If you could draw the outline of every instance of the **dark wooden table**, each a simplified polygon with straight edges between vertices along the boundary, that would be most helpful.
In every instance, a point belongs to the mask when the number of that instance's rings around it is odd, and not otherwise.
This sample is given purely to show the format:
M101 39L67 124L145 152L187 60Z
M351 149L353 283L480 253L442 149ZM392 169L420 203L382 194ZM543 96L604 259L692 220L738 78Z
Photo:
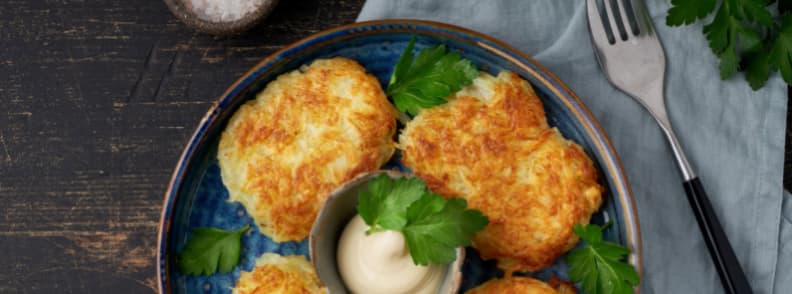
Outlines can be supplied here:
M161 1L94 0L90 1L24 1L6 0L0 3L0 292L65 293L144 293L156 291L155 257L157 229L163 195L173 167L185 143L202 116L219 94L257 61L284 45L326 28L354 21L363 0L324 0L282 1L269 19L252 31L241 36L220 38L194 32L176 20ZM786 172L785 186L790 187L791 178Z

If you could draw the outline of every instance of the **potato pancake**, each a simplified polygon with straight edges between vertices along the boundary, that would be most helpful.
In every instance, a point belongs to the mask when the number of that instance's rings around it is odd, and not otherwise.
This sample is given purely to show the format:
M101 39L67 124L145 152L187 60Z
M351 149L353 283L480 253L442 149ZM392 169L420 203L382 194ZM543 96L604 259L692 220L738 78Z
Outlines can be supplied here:
M575 224L586 224L602 202L602 188L597 181L597 170L580 146L563 138L557 130L548 126L541 102L528 83L515 74L503 71L496 77L483 73L469 86L448 98L448 103L421 111L403 130L399 140L404 162L434 191L446 197L462 197L467 199L470 207L480 210L491 219L489 225L474 238L473 245L484 259L497 259L499 267L507 271L535 271L550 265L579 241L572 229Z
M397 111L389 102L375 77L366 73L364 68L354 61L346 58L316 59L309 67L283 74L269 84L255 99L247 102L234 113L221 137L218 149L218 157L223 182L229 192L230 200L241 202L263 232L277 242L302 240L306 238L320 207L330 191L360 173L376 170L390 158L396 148L392 138L396 129Z
M270 253L265 253L256 260L256 264L251 272L242 271L236 285L232 290L232 294L296 294L319 293L326 293L326 289L322 285L312 265L304 256L298 255L286 256Z
M555 285L551 285L529 277L507 277L509 278L496 279L490 280L466 292L466 294L553 294L574 294L575 292L574 287L567 283L558 283Z

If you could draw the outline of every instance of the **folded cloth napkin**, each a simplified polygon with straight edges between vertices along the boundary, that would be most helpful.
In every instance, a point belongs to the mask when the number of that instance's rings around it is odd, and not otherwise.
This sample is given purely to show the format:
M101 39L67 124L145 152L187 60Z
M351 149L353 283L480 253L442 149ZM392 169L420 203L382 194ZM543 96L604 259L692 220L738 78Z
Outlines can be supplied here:
M608 83L595 61L588 31L584 1L464 0L368 0L357 20L408 18L438 21L466 27L492 36L513 45L542 63L572 88L590 109L605 129L620 157L630 181L637 204L643 243L644 272L641 287L643 293L719 293L723 290L682 187L681 178L670 149L657 124L640 105ZM792 285L792 202L784 197L782 185L786 107L786 86L776 74L760 91L752 91L741 76L723 82L719 77L716 58L712 54L702 33L702 24L674 28L664 25L670 0L646 3L666 50L667 68L665 91L670 118L691 162L709 195L722 224L756 293L789 293Z

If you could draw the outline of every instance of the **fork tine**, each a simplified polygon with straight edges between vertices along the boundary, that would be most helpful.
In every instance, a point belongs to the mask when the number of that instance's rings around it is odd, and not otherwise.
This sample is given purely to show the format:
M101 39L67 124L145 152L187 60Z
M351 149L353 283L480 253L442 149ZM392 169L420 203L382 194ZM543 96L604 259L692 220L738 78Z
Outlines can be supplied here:
M625 5L632 0L616 0L620 12L621 20L624 26L628 40L630 37L630 35L636 34L637 30L633 27L633 23L630 21L630 17L627 12L629 8ZM632 8L632 4L628 7Z
M597 0L587 0L586 4L587 8L587 13L590 31L593 39L594 43L600 46L610 43L607 34L603 25L602 19L601 15L597 6Z
M640 34L645 34L650 35L654 34L654 30L653 25L651 18L648 13L648 11L643 1L634 1L633 4L633 10L635 18L636 25L638 26Z
M616 16L612 8L612 4L611 0L603 0L603 7L605 8L606 16L610 24L611 31L613 32L614 39L617 43L621 39L621 35L617 23L621 20L616 18Z

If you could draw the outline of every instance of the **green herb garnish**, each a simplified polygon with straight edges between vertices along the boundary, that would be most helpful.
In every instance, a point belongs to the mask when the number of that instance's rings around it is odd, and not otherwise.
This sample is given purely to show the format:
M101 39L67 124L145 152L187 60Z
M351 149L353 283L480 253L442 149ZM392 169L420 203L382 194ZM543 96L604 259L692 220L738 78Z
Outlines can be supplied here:
M772 72L779 70L786 84L792 84L792 16L787 12L792 8L791 1L778 1L779 17L774 19L766 7L768 0L672 0L666 20L668 26L688 25L705 18L715 10L715 17L703 29L712 51L720 60L719 68L721 79L728 79L738 71L744 71L746 79L754 90L762 88Z
M443 104L447 102L445 98L452 93L460 90L464 86L471 84L472 80L478 76L478 71L471 61L464 59L456 52L447 52L445 45L438 45L421 50L415 59L412 50L416 39L412 38L395 66L386 92L388 96L392 98L397 109L402 112L407 112L416 116L421 109Z
M584 226L577 224L574 228L574 232L586 243L566 256L566 261L570 268L568 272L570 278L573 282L581 283L583 290L589 294L632 293L633 287L640 283L640 278L634 268L623 259L631 252L627 248L615 243L603 241L602 236L602 227L592 224Z
M241 239L242 234L248 230L250 226L246 225L240 229L235 231L226 231L213 228L199 228L193 229L193 234L178 257L178 264L181 272L188 275L211 275L219 271L223 274L231 272L238 263L240 255Z
M413 261L416 265L428 265L429 263L442 264L448 263L456 259L456 247L470 245L470 239L490 222L479 210L467 209L467 202L461 198L452 198L448 200L428 190L424 182L417 178L406 178L392 179L383 173L368 183L368 190L360 193L359 197L358 212L369 227L367 234L388 230L403 232Z

